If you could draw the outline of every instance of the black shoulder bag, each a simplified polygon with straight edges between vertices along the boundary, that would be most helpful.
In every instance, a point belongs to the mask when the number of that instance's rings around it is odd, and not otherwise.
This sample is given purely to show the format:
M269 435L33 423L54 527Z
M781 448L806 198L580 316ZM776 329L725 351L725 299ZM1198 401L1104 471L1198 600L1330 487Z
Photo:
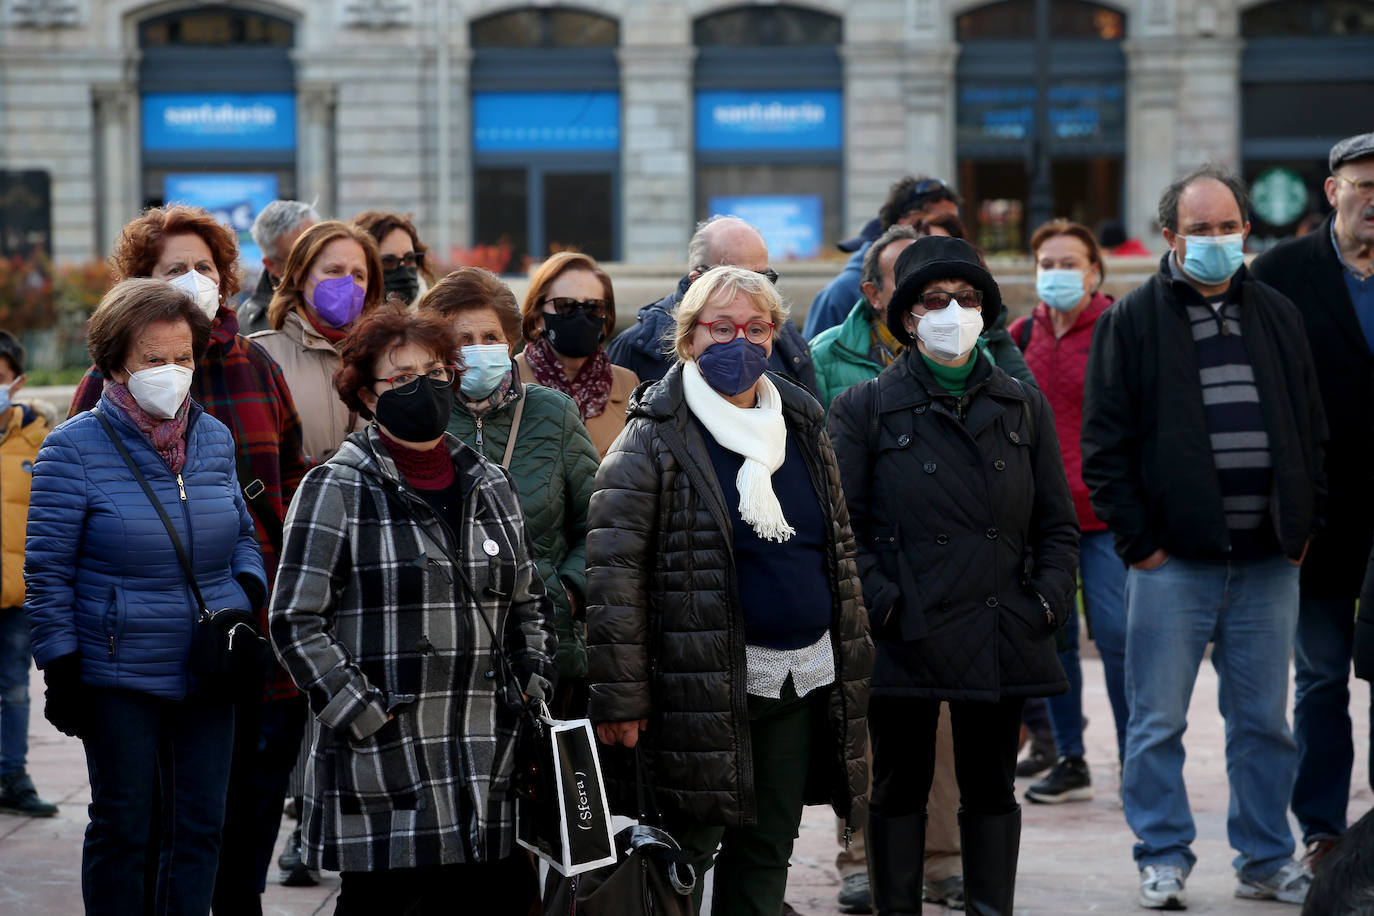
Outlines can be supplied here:
M263 688L271 652L270 646L259 630L256 614L250 610L229 608L211 611L207 608L183 545L166 512L108 418L97 407L92 410L164 524L197 603L197 624L193 630L190 651L189 668L193 681L193 691L199 695L229 699L249 695Z

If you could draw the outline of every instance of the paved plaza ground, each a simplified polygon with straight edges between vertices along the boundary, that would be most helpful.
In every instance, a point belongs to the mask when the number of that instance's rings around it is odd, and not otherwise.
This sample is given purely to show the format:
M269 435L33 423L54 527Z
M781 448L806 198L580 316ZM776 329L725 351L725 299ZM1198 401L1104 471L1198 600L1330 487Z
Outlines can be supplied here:
M1135 869L1130 857L1132 841L1118 802L1115 745L1100 661L1084 658L1085 712L1091 722L1085 738L1097 796L1092 802L1025 807L1016 910L1018 916L1137 913ZM81 913L80 857L89 791L80 743L56 733L41 715L42 682L35 671L30 770L42 796L62 806L58 818L26 819L0 815L0 914L7 916L54 916ZM1216 709L1216 677L1209 663L1204 663L1194 695L1190 729L1185 737L1188 756L1185 772L1198 829L1198 864L1188 883L1189 911L1200 914L1295 914L1297 907L1237 900L1232 895L1231 853L1224 832L1228 799L1223 750L1223 723ZM793 861L788 900L804 916L827 916L837 912L833 816L825 808L810 808L806 813ZM285 888L270 883L263 910L270 916L302 916L332 913L338 876L327 875L316 888ZM1356 770L1349 809L1352 822L1374 804L1365 772L1369 746L1369 683L1352 679L1352 709L1356 739ZM928 905L927 913L945 911Z

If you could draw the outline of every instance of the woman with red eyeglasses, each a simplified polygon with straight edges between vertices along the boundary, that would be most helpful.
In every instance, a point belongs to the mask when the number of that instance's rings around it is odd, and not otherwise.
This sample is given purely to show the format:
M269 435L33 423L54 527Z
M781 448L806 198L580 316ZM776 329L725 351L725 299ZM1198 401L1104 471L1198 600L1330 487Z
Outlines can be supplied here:
M592 257L578 252L558 252L542 264L533 275L521 312L525 350L515 358L521 380L559 390L573 398L600 457L604 457L626 422L626 407L639 378L631 370L611 364L603 345L615 326L615 302L611 279Z

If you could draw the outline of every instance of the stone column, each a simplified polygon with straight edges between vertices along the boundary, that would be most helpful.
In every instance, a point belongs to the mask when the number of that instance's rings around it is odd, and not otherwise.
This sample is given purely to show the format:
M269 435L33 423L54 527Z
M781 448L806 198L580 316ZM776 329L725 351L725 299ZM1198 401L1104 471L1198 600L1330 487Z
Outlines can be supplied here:
M907 164L902 174L924 173L958 186L955 121L956 109L956 69L959 47L949 41L937 43L911 43L905 48L906 68L902 78Z
M450 64L449 85L439 89L448 93L449 105L449 157L446 166L450 180L451 198L446 212L437 214L435 218L446 221L451 244L468 247L475 243L473 220L475 193L472 165L472 113L471 68L473 52L466 47L450 49Z
M1232 170L1240 167L1240 79L1242 40L1228 37L1189 37L1176 42L1180 81L1178 119L1178 165L1183 172L1208 160Z
M303 82L298 83L297 92L298 104L297 181L296 198L306 202L313 202L317 211L327 219L336 217L335 142L335 114L337 103L337 86L331 82Z
M1140 238L1155 248L1162 246L1155 220L1158 199L1164 188L1179 175L1179 140L1176 135L1180 105L1181 78L1175 40L1169 36L1127 40L1123 45L1128 71L1126 94L1127 99L1126 206L1123 218L1128 235Z
M98 253L110 251L123 226L138 213L142 202L140 198L142 183L137 125L138 95L134 83L93 84L92 93L95 111L98 172L96 184L96 202L98 217L95 242Z
M844 70L844 213L841 225L842 237L849 237L875 216L885 199L888 187L912 167L907 153L906 104L904 96L905 46L899 42L846 43L840 49Z
M628 262L650 262L683 263L695 220L693 193L694 132L693 65L696 49L689 45L625 45L618 51L621 76L621 258Z

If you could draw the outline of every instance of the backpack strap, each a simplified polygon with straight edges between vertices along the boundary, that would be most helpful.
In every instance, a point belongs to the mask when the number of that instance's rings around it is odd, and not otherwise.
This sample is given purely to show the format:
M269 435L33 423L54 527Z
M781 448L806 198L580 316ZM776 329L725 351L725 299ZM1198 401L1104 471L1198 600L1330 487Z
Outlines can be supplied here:
M1024 353L1028 347L1033 329L1033 314L1026 316L1018 334L1017 343L1019 349Z

